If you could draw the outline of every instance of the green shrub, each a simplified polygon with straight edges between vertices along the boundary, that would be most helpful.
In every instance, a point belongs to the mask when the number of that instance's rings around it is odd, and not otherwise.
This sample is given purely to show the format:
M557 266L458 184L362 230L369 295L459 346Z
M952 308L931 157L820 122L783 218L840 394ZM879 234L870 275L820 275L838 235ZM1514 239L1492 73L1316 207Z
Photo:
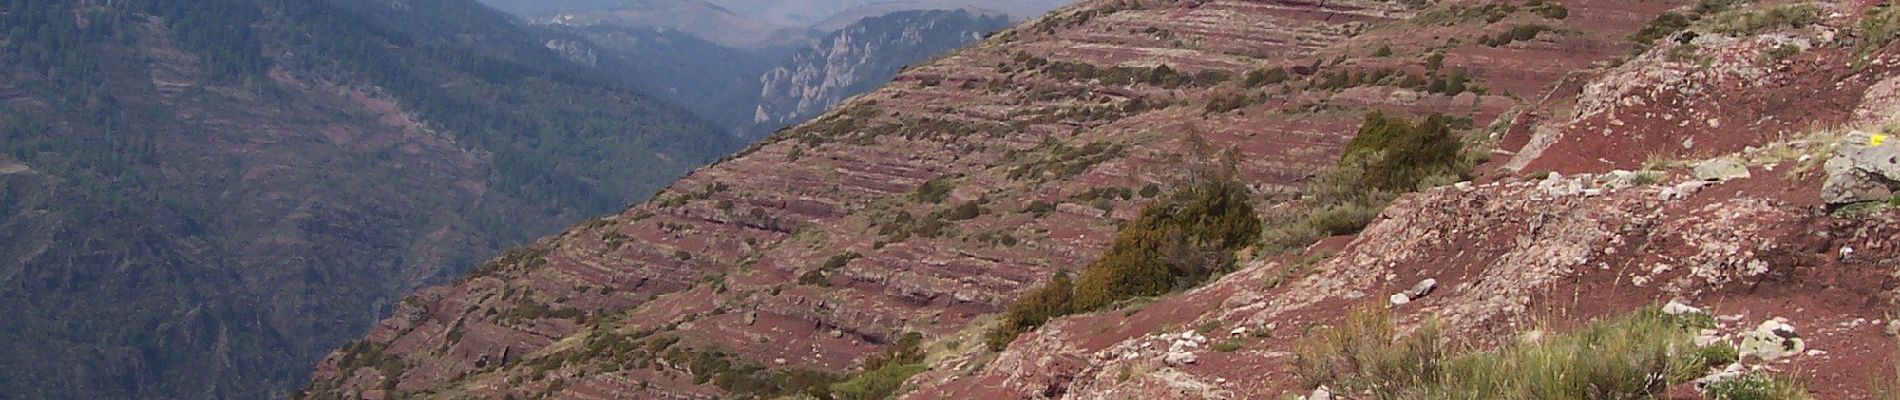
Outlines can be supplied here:
M1348 146L1338 163L1309 184L1295 206L1268 218L1260 242L1260 254L1276 255L1300 249L1328 236L1356 233L1379 214L1384 207L1399 194L1431 185L1454 182L1465 178L1472 163L1464 154L1463 145L1450 130L1455 119L1434 114L1415 126L1402 118L1391 117L1375 112L1368 114L1356 137Z
M1153 183L1149 183L1139 190L1138 194L1143 198L1153 198L1159 194L1160 190L1159 186Z
M1497 47L1520 41L1529 41L1534 39L1541 33L1552 30L1550 27L1541 25L1515 25L1504 32L1500 32L1494 36L1487 36L1480 39L1480 43L1490 47Z
M955 178L948 176L944 176L926 182L915 190L912 194L912 198L918 202L931 203L940 203L947 199L954 186L952 180Z
M1031 151L1016 154L1012 158L1029 158L1028 154L1041 153L1041 157L1020 161L1021 163L1008 169L1008 177L1013 180L1033 179L1038 180L1055 180L1064 179L1078 175L1099 164L1125 155L1125 145L1103 142L1093 142L1077 148L1051 138Z
M962 221L976 218L982 214L982 209L976 201L967 201L952 208L942 211L942 219L950 221Z
M1637 49L1646 49L1655 45L1656 41L1674 34L1689 27L1698 16L1673 11L1669 11L1661 14L1636 32L1631 34L1630 41L1637 44Z
M1035 200L1028 204L1023 210L1024 213L1027 213L1039 218L1055 210L1055 204L1040 200Z
M1664 12L1636 32L1630 35L1629 40L1637 45L1633 50L1638 53L1645 51L1656 45L1656 41L1664 38L1686 29L1706 16L1720 14L1729 9L1740 0L1701 0L1685 12L1673 11Z
M1132 67L1118 66L1104 69L1091 64L1062 61L1050 61L1042 65L1041 72L1053 79L1069 81L1081 81L1098 80L1104 84L1125 85L1141 83L1173 89L1188 86L1209 86L1230 79L1225 73L1211 70L1190 74L1180 72L1167 65L1152 67Z
M1702 360L1704 365L1716 366L1720 366L1734 363L1740 361L1740 354L1738 349L1729 343L1719 341L1710 345L1701 347L1697 349L1694 355L1697 359Z
M1453 96L1463 93L1468 89L1466 72L1462 69L1453 69L1447 75L1442 77L1436 74L1432 74L1429 82L1426 86L1426 92L1435 93Z
M1229 338L1231 339L1215 345L1211 349L1217 352L1232 352L1238 350L1244 346L1244 342L1239 338Z
M1034 289L1008 307L1000 324L985 335L986 344L991 350L1000 351L1022 333L1040 325L1052 318L1069 314L1073 310L1071 300L1075 288L1067 271L1058 271L1049 283Z
M1121 230L1101 257L1081 274L1075 293L1075 305L1078 310L1091 310L1131 297L1159 295L1175 289L1190 287L1215 274L1225 272L1233 267L1233 252L1242 246L1251 245L1260 232L1261 225L1250 203L1250 191L1236 180L1218 180L1178 190L1159 200L1149 202L1139 217Z
M1690 312L1686 313L1671 315L1665 315L1663 318L1669 323L1689 328L1700 329L1716 329L1718 326L1717 321L1714 316L1706 312Z
M1276 68L1252 70L1246 73L1243 78L1242 86L1250 88L1256 88L1281 83L1285 81L1290 77L1285 68Z
M921 334L912 332L898 335L897 341L883 352L866 360L861 369L861 373L830 386L831 395L835 398L851 400L860 399L866 400L890 398L901 386L904 381L928 368L924 363L925 357L922 346L923 342Z
M848 252L829 257L822 263L806 271L799 276L798 283L802 285L808 285L826 287L830 285L829 278L839 270L846 266L850 261L862 257L858 253Z
M1793 4L1772 7L1762 10L1755 11L1739 10L1727 12L1716 15L1710 28L1712 32L1734 36L1755 35L1769 30L1785 28L1800 28L1820 22L1816 7L1812 4Z
M1866 9L1859 23L1859 41L1856 46L1862 62L1871 54L1896 39L1900 37L1900 8L1896 8L1886 4L1883 4Z
M1750 373L1737 377L1719 381L1709 385L1705 390L1705 396L1714 400L1768 400L1807 399L1808 397L1801 387L1786 380L1760 373Z
M1250 203L1251 192L1239 182L1228 177L1203 179L1198 184L1177 190L1150 202L1139 217L1122 228L1107 250L1074 281L1065 273L1060 273L1047 285L1034 289L1007 309L999 326L987 333L986 342L991 349L1000 350L1021 333L1039 326L1048 320L1075 312L1093 311L1125 299L1156 295L1197 285L1216 274L1227 272L1234 267L1234 251L1254 243L1262 229Z
M1213 95L1205 105L1203 110L1204 114L1220 114L1229 112L1252 105L1264 100L1264 96L1253 96L1246 93L1221 93Z
M1685 63L1696 60L1699 57L1700 47L1692 43L1681 44L1669 50L1664 59L1672 62Z
M835 398L845 400L877 400L890 398L901 386L907 379L929 368L920 362L913 364L897 364L870 371L846 381L834 384L830 388L832 394Z
M1381 190L1411 190L1428 176L1439 175L1462 175L1468 161L1463 158L1461 141L1451 133L1447 117L1437 114L1428 117L1421 123L1414 125L1400 117L1386 117L1381 113L1376 111L1368 114L1354 139L1348 145L1342 157L1343 163L1358 159L1369 160L1363 176L1362 188Z
M1552 2L1547 2L1540 0L1535 0L1530 4L1531 11L1547 19L1560 20L1566 19L1569 14L1568 9L1564 6L1560 4Z

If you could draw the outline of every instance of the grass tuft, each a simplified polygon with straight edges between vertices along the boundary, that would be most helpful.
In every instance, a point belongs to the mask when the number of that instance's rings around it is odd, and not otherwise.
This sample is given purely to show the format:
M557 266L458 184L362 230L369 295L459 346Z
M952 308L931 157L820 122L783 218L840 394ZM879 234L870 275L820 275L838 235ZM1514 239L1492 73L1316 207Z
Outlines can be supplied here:
M1398 335L1389 312L1373 303L1354 310L1336 326L1323 328L1300 343L1295 360L1296 370L1309 387L1328 385L1337 391L1370 393L1376 399L1629 399L1662 397L1669 386L1688 382L1736 359L1736 349L1725 344L1694 346L1695 321L1666 316L1653 306L1614 320L1593 322L1578 332L1507 344L1495 350L1470 352L1456 356L1437 327L1429 323L1409 334ZM1806 399L1801 386L1769 375L1752 375L1721 387L1726 399Z
M1715 382L1705 389L1705 397L1715 400L1758 400L1803 399L1807 398L1805 391L1802 387L1787 380L1760 373L1750 373L1742 376Z

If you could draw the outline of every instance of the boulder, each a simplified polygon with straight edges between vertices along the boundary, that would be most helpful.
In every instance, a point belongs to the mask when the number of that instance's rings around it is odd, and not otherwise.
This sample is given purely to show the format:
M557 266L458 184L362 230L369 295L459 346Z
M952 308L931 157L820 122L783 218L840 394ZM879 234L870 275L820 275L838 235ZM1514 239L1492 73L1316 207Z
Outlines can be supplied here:
M1763 360L1770 361L1802 353L1805 349L1805 342L1784 319L1776 318L1763 323L1754 330L1743 334L1740 349L1740 353L1744 356L1755 356Z
M1333 396L1331 390L1326 386L1322 385L1314 389L1314 390L1309 396L1305 397L1305 400L1331 400Z
M1190 364L1194 364L1198 359L1192 352L1180 351L1170 351L1164 355L1163 360L1167 365L1177 367Z
M1538 182L1538 188L1549 196L1554 197L1565 197L1578 195L1583 193L1586 188L1584 183L1590 179L1588 175L1571 178L1567 178L1561 174L1552 172L1542 181Z
M1824 165L1827 176L1821 191L1822 198L1828 205L1841 205L1869 201L1880 201L1892 198L1896 189L1900 189L1900 140L1883 134L1853 131L1836 147L1832 156Z
M1745 375L1747 371L1743 368L1741 364L1730 364L1723 369L1704 376L1693 381L1693 383L1699 391L1705 391L1712 385L1719 382L1740 377Z
M1644 179L1648 179L1652 182L1661 175L1650 171L1640 172L1634 172L1623 170L1615 170L1600 176L1599 185L1606 190L1617 190L1637 186L1640 181Z
M1679 183L1671 187L1664 188L1658 195L1659 199L1666 201L1683 199L1697 192L1707 185L1705 181L1692 180Z
M1675 300L1671 300L1662 307L1661 312L1667 315L1680 315L1687 314L1704 313L1704 311L1700 309Z
M1437 281L1432 278L1427 278L1417 283L1409 289L1403 292L1394 294L1389 297L1390 303L1395 306L1403 305L1429 294L1437 286Z
M1693 168L1696 179L1704 181L1723 181L1734 179L1747 178L1751 176L1747 166L1738 161L1726 158L1717 158L1697 163Z
M1427 278L1415 284L1406 294L1413 299L1421 298L1426 295L1430 294L1437 284L1437 281L1433 278Z

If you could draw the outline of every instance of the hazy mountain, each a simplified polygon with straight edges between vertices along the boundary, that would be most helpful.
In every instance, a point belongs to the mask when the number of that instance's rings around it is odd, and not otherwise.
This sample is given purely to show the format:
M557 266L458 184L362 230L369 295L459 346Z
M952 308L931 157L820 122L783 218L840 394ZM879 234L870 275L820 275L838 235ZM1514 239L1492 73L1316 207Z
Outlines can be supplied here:
M802 27L784 25L754 19L734 13L711 3L695 0L625 0L618 7L580 11L559 12L530 18L537 23L579 28L600 27L627 28L664 28L681 31L724 46L748 50L759 50L776 47L801 46L809 41L811 33Z
M1050 2L952 1L895 1L859 6L829 16L813 26L785 27L733 13L730 8L695 0L630 0L612 9L560 12L530 19L536 23L582 36L624 66L617 75L747 137L762 134L815 114L840 100L883 83L901 67L982 38L983 34L1008 26L1010 19L999 11L982 8L976 4L1008 3L1012 9L1040 12L1035 4L1054 5Z
M866 18L902 11L947 10L963 10L979 14L1002 14L1019 21L1036 17L1048 11L1072 2L1071 0L894 0L875 2L838 11L821 20L808 24L810 28L823 32L834 32Z
M759 77L789 55L790 49L746 50L718 45L685 32L664 28L631 28L598 25L567 30L586 38L605 57L619 65L603 71L631 82L645 92L685 107L706 118L735 129L750 122L759 97Z
M486 254L640 199L677 175L740 146L714 125L566 58L549 46L581 41L531 27L469 0L151 0L136 2L73 0L0 1L0 83L0 241L0 368L0 398L276 398L305 380L307 366L347 338L359 335L403 293L459 275Z
M502 11L519 16L529 17L540 16L565 11L586 11L617 8L630 0L480 0L485 4Z

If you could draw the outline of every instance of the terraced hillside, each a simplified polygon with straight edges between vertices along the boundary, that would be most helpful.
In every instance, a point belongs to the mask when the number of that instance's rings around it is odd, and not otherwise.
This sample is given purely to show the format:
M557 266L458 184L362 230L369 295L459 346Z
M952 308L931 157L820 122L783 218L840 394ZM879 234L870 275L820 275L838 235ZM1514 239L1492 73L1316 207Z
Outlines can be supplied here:
M1226 149L1261 208L1274 208L1335 162L1369 110L1399 115L1448 114L1471 136L1501 135L1536 106L1577 91L1581 70L1632 53L1629 37L1673 2L1435 3L1252 1L1167 2L1122 0L1079 3L900 74L894 83L848 101L835 110L684 178L655 199L503 255L456 284L420 291L359 342L332 354L316 372L306 396L569 397L575 398L768 396L819 386L915 333L935 339L966 331L1057 271L1082 269L1102 251L1122 222L1138 216L1142 203L1184 179L1183 172ZM949 346L967 351L975 340Z

